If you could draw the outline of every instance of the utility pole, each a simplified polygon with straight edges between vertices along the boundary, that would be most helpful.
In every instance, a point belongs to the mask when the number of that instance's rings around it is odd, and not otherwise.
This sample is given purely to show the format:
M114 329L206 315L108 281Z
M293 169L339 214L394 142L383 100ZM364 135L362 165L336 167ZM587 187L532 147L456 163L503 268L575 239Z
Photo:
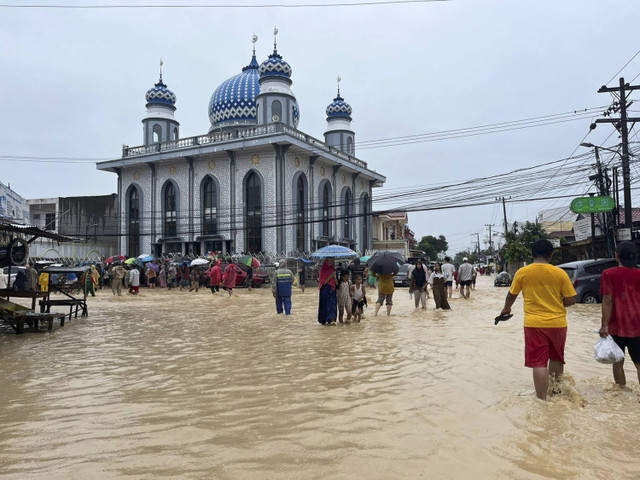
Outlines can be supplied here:
M485 227L488 227L489 231L489 255L491 256L493 252L492 241L492 227L496 225L493 224L485 224Z
M496 201L501 201L503 206L503 215L504 221L503 219L504 227L504 234L506 238L506 236L508 232L508 227L506 211L506 203L505 203L507 199L511 199L511 197L506 198L504 197L496 197Z
M476 236L476 242L477 256L479 256L480 250L480 246L479 233L473 233L472 236Z
M627 122L640 122L640 118L636 117L630 118L627 117L627 102L627 92L640 89L640 85L632 86L624 83L624 78L620 76L619 83L619 87L610 87L602 86L597 93L603 93L608 92L618 96L618 106L620 110L620 118L613 118L597 119L595 123L611 123L621 133L622 149L622 166L625 218L625 227L632 233L632 215L631 192L630 170L629 163L628 128Z

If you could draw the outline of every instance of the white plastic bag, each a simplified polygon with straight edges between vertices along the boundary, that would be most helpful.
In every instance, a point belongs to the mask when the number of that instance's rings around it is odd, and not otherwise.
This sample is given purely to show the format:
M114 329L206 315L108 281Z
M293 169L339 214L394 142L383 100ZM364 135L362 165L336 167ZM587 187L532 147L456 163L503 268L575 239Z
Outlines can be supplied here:
M622 349L618 346L609 334L607 337L598 339L594 346L594 357L598 362L608 364L617 363L625 359L625 355Z

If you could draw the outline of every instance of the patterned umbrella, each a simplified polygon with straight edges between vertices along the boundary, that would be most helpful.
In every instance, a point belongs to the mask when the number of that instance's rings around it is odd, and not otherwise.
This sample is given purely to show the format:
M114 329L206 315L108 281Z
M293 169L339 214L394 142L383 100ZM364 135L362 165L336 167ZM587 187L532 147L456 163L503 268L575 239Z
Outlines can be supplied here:
M344 246L338 245L329 245L319 249L310 256L316 258L337 257L346 257L355 256L356 252Z
M248 256L243 256L238 259L238 263L246 266L255 269L260 267L260 262L254 257L250 256L246 255Z
M117 256L113 256L108 258L104 263L112 263L115 261L121 261L126 259L126 257L119 255Z
M124 261L124 263L130 265L135 263L137 265L141 265L141 263L139 259L135 257L133 257Z

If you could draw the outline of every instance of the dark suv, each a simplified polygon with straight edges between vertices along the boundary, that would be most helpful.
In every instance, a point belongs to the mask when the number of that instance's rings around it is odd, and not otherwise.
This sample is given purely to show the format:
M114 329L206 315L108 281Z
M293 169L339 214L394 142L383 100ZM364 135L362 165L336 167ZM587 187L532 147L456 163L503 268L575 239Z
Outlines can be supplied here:
M609 258L607 259L601 259L576 261L558 265L558 267L562 269L567 273L573 284L577 294L577 302L582 303L601 303L600 286L601 273L606 269L618 266L616 259Z

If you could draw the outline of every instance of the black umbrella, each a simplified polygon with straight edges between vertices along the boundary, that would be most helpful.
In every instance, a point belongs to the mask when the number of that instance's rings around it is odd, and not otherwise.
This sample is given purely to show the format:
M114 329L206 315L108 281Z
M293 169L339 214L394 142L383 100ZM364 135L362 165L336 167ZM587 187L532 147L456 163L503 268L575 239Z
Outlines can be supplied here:
M404 258L397 251L386 251L376 252L367 262L372 272L380 274L387 274L396 273L401 265L404 263Z

